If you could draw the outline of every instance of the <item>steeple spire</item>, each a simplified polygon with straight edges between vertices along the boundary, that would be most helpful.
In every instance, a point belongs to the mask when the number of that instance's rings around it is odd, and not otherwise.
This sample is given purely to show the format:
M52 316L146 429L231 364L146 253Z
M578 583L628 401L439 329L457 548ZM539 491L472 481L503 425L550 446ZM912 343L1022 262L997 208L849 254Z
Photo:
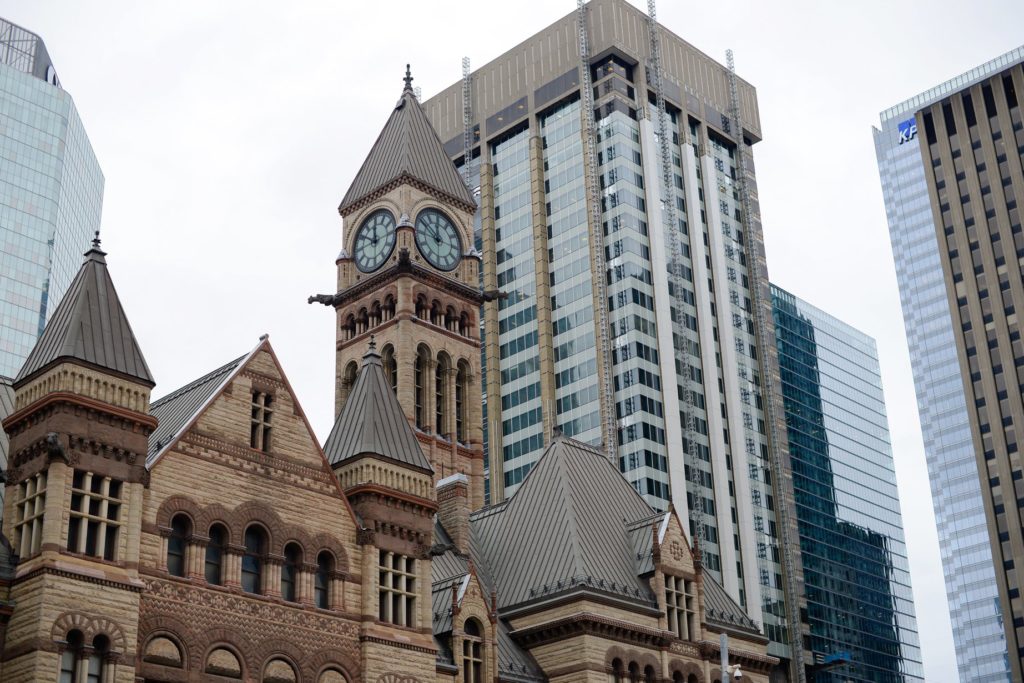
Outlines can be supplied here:
M412 84L413 78L411 74L410 64L406 64L406 71L404 79L405 86L403 92L413 92Z

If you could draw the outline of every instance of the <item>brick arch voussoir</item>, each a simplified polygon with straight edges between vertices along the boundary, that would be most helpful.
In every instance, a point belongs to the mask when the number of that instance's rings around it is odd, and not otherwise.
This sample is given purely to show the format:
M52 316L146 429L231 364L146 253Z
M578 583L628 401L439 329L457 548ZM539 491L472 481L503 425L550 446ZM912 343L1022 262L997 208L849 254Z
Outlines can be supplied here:
M313 554L310 556L314 562L316 557L322 551L326 550L334 556L335 562L335 571L349 573L349 567L348 556L342 543L335 537L323 532L320 532L313 536L310 547Z
M605 658L605 666L608 671L613 671L613 663L615 659L619 659L622 663L623 671L627 670L629 662L636 659L636 653L621 646L613 646L606 651Z
M252 523L258 523L265 528L269 536L268 542L269 552L280 554L283 548L282 539L285 534L285 528L278 514L268 505L260 501L247 501L233 510L232 514L234 525L232 530L233 542L238 543L243 543L245 528Z
M320 674L327 668L337 668L341 670L346 679L351 683L356 683L360 678L360 670L358 658L339 649L333 648L320 650L306 658L303 664L304 670L310 672L309 680L313 683L318 683Z
M310 672L304 662L306 658L301 648L289 641L277 638L272 638L260 642L256 651L260 653L259 668L252 670L252 676L262 676L264 668L272 659L284 659L294 666L300 681L306 681L313 680Z
M64 640L68 632L76 629L82 632L85 642L90 644L97 635L105 635L110 641L111 650L118 653L125 653L127 649L127 642L123 630L119 624L105 617L93 617L80 612L65 612L58 616L51 628L51 639L56 640Z
M200 672L205 672L206 659L211 652L220 647L225 647L236 652L240 658L243 669L243 678L248 679L254 676L253 672L258 671L261 664L256 651L249 640L239 631L222 627L211 629L204 634L204 647L193 648L190 663L190 669Z
M669 666L669 675L670 681L675 673L679 672L685 682L690 675L696 675L699 681L704 681L704 676L703 671L699 665L693 662L688 662L677 659L673 659Z
M212 504L202 508L199 512L195 521L197 533L208 534L211 527L214 523L219 523L227 530L229 537L226 541L230 543L238 542L239 538L234 529L234 524L233 513L223 506L219 504Z
M282 555L284 547L291 543L297 544L302 550L304 562L311 562L315 557L314 544L310 535L305 530L300 527L294 526L285 526L282 531L280 545Z
M201 510L194 500L186 496L180 495L173 495L162 502L157 511L156 520L156 524L160 527L166 528L171 526L171 521L176 514L183 513L187 515L195 528L201 514Z
M193 630L184 622L168 615L152 615L141 619L139 625L139 633L137 650L140 660L145 654L145 646L156 637L167 637L176 642L182 650L182 659L185 669L192 669L193 655L194 650L201 648Z

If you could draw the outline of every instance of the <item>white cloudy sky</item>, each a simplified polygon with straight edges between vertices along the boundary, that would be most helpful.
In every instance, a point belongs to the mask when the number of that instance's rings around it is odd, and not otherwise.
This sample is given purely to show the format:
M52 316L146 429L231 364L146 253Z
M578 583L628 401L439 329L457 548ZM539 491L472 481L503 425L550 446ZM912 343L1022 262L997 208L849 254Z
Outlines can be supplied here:
M115 281L154 374L160 395L248 350L267 331L319 436L327 435L333 403L333 313L304 303L308 294L334 291L334 259L341 245L337 204L400 93L407 60L426 98L458 79L464 54L479 66L576 7L570 0L387 2L172 2L1 0L0 15L43 35L63 84L73 94L106 176L103 235ZM665 25L714 57L734 48L739 72L758 89L764 139L755 150L771 278L788 290L872 335L879 345L928 681L957 679L920 432L870 129L881 110L1023 43L1024 5L1020 0L903 2L683 2L662 0L658 15Z

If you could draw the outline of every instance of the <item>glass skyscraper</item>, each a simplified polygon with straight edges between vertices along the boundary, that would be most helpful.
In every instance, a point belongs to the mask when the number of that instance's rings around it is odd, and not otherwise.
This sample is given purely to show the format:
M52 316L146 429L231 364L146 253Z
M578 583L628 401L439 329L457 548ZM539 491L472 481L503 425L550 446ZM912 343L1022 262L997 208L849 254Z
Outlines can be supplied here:
M81 264L82 257L100 223L104 179L71 96L61 86L42 40L37 35L0 18L0 375L14 378Z
M810 649L820 663L848 654L849 664L817 673L814 680L823 683L867 682L890 683L924 680L897 487L875 340L773 285L774 314L810 629Z
M701 547L704 566L765 630L773 656L792 657L791 642L801 643L798 606L787 612L787 577L799 577L799 565L787 564L783 532L796 539L795 522L780 511L792 501L785 475L773 480L772 469L786 455L785 430L781 425L771 322L761 334L757 310L771 321L770 296L765 275L751 147L761 139L756 94L750 83L735 78L743 131L734 130L729 70L660 25L669 181L664 184L658 104L648 68L651 50L648 16L624 0L593 0L585 6L591 55L584 73L579 51L579 13L569 14L468 76L469 122L464 121L466 81L454 84L422 104L450 155L479 193L476 247L482 254L481 288L502 294L482 309L485 438L491 503L514 494L555 432L597 445L614 438L611 451L625 477L655 508L703 509L705 524ZM749 216L744 217L740 185L750 188ZM678 277L668 275L675 242L678 247ZM589 140L593 140L593 182L588 171ZM692 405L692 430L686 430L685 406ZM608 358L608 393L602 386ZM593 104L593 129L586 107ZM592 98L582 88L590 80Z
M1011 680L1011 671L975 450L956 345L956 330L950 310L940 251L915 116L916 112L1024 60L1024 48L1019 48L918 95L881 113L881 129L874 128L874 139L899 286L931 486L959 672L961 680Z

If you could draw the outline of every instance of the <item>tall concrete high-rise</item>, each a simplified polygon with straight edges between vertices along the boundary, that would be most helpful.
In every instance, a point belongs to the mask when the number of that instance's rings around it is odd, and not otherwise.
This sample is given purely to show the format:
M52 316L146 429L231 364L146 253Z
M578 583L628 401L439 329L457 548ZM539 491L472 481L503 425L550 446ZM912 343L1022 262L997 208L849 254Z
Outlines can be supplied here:
M816 683L892 681L923 681L923 670L892 450L875 340L773 284L774 316L788 431L810 630L810 650L818 660L839 665L816 673Z
M1020 529L1017 506L1020 471L1014 426L1020 423L1019 379L1010 382L1022 359L1015 309L1024 304L1020 297L1021 226L1017 203L1024 192L1020 174L1021 118L1016 96L1024 47L1014 50L882 112L874 138L898 278L931 485L960 677L964 680L1021 680L1015 619L1022 616L1015 581L1009 586L1006 577L1015 560L1022 563L1020 533L1007 542L1009 529Z
M606 448L629 481L655 507L702 511L691 518L691 532L699 535L703 564L771 638L771 654L803 660L799 558L787 552L786 538L796 540L775 345L751 148L761 137L755 88L623 0L593 0L422 103L450 156L477 192L476 248L482 255L481 287L494 295L481 312L485 440L492 503L507 499L519 486L556 432Z
M42 38L4 19L0 19L0 376L15 376L78 270L82 256L100 225L104 179L71 96L62 88Z

